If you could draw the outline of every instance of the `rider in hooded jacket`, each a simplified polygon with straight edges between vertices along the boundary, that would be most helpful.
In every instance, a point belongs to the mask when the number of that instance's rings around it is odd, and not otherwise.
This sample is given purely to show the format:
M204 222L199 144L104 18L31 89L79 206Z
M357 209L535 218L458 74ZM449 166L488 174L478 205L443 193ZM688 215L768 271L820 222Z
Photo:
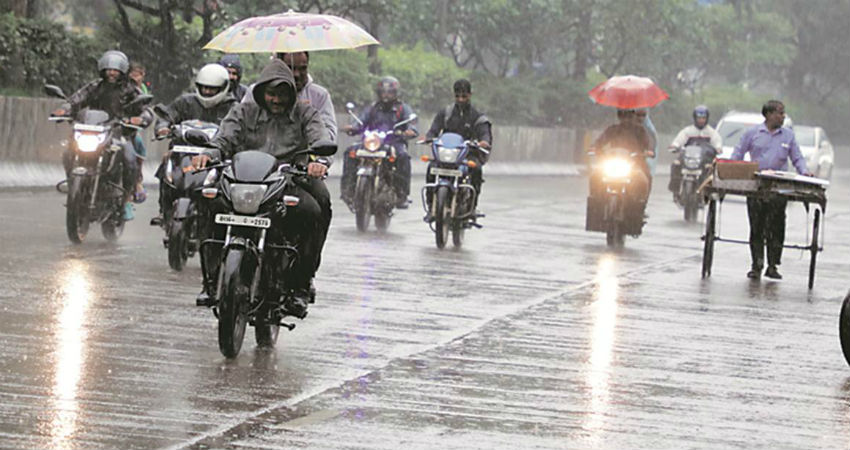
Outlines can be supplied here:
M319 206L324 203L330 204L330 196L322 178L327 173L327 165L319 160L311 161L307 154L293 154L311 146L319 141L329 141L330 137L319 113L315 108L296 101L296 88L293 74L283 61L275 58L265 67L252 91L255 102L241 103L235 105L223 120L219 132L213 142L214 148L195 158L195 167L204 167L209 161L226 159L241 151L252 149L263 151L276 157L278 161L306 167L308 176L295 178L296 186L294 193L301 200L292 212L291 228L280 232L299 236L299 256L291 272L294 289L290 298L292 303L286 306L290 314L303 318L311 298L312 279L317 269L330 221L329 209ZM201 255L206 264L204 290L199 298L210 293L218 268L220 249L207 245Z

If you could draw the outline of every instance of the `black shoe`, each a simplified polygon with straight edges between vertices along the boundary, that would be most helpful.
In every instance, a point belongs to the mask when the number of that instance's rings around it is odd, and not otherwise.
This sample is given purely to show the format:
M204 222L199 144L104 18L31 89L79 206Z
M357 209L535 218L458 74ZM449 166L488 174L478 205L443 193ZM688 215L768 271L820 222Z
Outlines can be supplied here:
M315 300L317 291L315 287L314 281L315 280L311 279L309 285L309 303L311 304L315 303Z
M398 200L395 206L398 209L407 209L409 204L411 202L408 197L403 197Z
M300 319L306 318L308 305L310 298L310 294L309 289L295 289L288 295L287 295L283 305L285 314L296 317Z
M196 298L196 306L200 306L207 307L214 306L212 297L207 293L206 288L200 292Z
M149 225L152 226L162 226L163 221L163 217L159 214L158 216L151 218Z
M780 279L784 278L782 276L774 265L770 265L765 272L765 276L769 278L776 279Z
M761 269L759 268L753 268L747 273L747 277L750 279L759 279L761 276Z

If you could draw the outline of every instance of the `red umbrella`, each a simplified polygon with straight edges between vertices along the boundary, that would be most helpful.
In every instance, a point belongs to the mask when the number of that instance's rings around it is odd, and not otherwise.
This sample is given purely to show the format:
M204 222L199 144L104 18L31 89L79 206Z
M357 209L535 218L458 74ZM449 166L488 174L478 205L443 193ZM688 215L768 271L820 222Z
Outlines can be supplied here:
M652 107L669 98L668 94L648 78L631 75L613 77L598 85L589 92L589 97L598 104L615 107L619 109L632 109Z

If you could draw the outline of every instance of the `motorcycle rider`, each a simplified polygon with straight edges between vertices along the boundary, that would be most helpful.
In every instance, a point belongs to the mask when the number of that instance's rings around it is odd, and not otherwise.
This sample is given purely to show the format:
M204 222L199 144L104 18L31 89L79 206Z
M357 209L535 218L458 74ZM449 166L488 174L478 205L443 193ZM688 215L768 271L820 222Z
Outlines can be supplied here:
M704 105L697 105L692 112L693 124L682 129L673 140L668 148L672 151L680 150L686 146L695 143L708 141L708 145L718 154L721 150L722 144L722 139L718 132L708 124L710 113L709 108ZM682 163L680 157L671 162L670 177L668 188L675 196L678 196L682 179L681 168Z
M114 118L126 118L127 123L144 129L152 120L152 114L140 105L128 111L124 107L143 93L128 76L129 61L125 53L114 50L108 50L99 59L97 65L100 78L90 82L71 95L64 104L52 112L52 116L74 116L82 109L89 108L103 110ZM134 193L137 176L137 166L136 155L133 143L133 132L124 129L125 135L129 138L122 152L123 160L122 186L125 192L124 220L132 220L134 216L130 200ZM66 175L69 176L73 160L73 155L70 148L66 147L62 157Z
M164 137L170 133L170 126L189 120L197 120L217 124L225 117L232 106L236 104L236 100L230 93L231 80L227 70L219 64L207 64L198 71L195 80L195 92L181 95L165 108L171 120L160 118L157 122L155 127L157 136ZM170 208L173 201L173 189L163 180L166 161L169 154L165 154L155 176L160 179L159 215L151 220L151 225L158 226L162 224L163 214Z
M226 159L243 150L258 149L273 155L280 161L300 165L306 165L308 176L295 178L296 186L292 193L300 198L299 204L287 211L289 229L276 231L298 238L299 255L291 271L293 290L288 298L290 302L285 306L287 313L302 318L306 315L307 305L311 299L310 291L311 281L316 271L323 246L326 220L319 205L324 202L330 203L330 196L322 179L327 171L327 165L320 160L310 161L306 154L292 156L293 152L305 149L321 140L328 141L329 135L318 110L297 101L295 82L292 72L281 59L273 59L264 69L252 91L254 102L245 102L235 105L223 120L221 127L212 144L215 148L193 158L194 167L203 168L212 160ZM211 295L220 260L220 249L213 246L206 246L201 255L204 265L204 289L199 297L199 304Z
M375 92L378 100L364 111L360 119L362 125L348 125L343 129L352 135L368 130L392 131L395 124L406 120L414 113L410 106L399 99L400 83L395 77L385 76L377 82ZM387 135L386 142L394 148L396 153L395 174L393 185L399 199L395 207L401 209L406 209L410 202L409 197L411 172L410 157L407 151L407 139L414 138L419 134L414 121L401 126L398 130L399 135ZM341 179L341 197L348 205L352 202L355 185L356 166L351 158L343 158L343 175Z
M472 94L471 83L466 79L458 79L453 85L455 101L437 113L426 135L426 139L433 139L446 132L459 134L466 140L474 141L481 149L489 151L492 145L492 125L488 117L472 106L471 101ZM488 160L490 154L474 149L470 154L468 159L476 164L470 168L471 182L476 191L476 206L481 193L483 178L483 166ZM434 177L429 172L428 183L432 182Z
M248 87L241 83L241 79L243 70L239 56L235 54L224 54L217 63L222 66L228 71L229 77L229 91L237 102L242 101L248 90Z
M624 148L638 155L632 159L639 170L632 172L631 182L626 192L639 206L640 211L644 213L649 194L649 188L651 181L651 174L645 158L653 156L652 143L641 119L637 115L633 109L618 109L617 114L619 123L610 126L595 140L590 149L600 156L604 156L607 148ZM601 195L604 189L601 173L593 170L590 177L590 196L595 197Z

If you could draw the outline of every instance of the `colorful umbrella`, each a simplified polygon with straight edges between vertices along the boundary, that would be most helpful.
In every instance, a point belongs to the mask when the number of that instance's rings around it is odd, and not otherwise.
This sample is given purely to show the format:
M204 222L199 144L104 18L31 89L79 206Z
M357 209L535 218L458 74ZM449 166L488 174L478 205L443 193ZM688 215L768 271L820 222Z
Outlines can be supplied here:
M589 97L598 104L623 109L632 109L652 107L669 98L669 95L648 78L631 75L613 77L598 85L589 92Z
M349 49L369 45L380 44L375 38L358 26L342 18L330 15L296 13L291 10L285 13L242 20L220 33L202 48L222 51L229 53L251 53L313 51L339 49Z

